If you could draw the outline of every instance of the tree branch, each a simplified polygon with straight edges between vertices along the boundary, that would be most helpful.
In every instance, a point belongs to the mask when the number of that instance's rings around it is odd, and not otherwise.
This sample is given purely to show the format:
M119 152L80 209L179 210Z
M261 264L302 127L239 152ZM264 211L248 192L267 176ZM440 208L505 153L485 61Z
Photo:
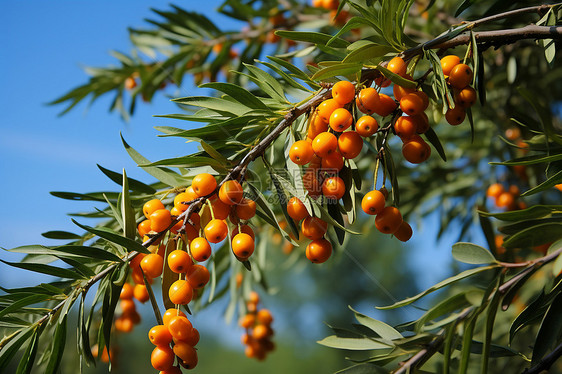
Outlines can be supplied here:
M537 374L541 373L545 370L548 370L552 365L555 362L562 356L562 344L560 344L550 353L542 358L536 365L531 367L524 370L522 374Z

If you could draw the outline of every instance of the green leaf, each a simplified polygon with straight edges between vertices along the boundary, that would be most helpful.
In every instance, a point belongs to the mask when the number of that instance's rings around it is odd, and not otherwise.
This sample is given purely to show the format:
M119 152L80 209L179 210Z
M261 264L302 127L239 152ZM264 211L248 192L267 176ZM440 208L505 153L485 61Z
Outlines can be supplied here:
M244 65L256 79L254 82L267 94L272 98L277 101L281 103L288 103L284 93L284 88L279 81L269 74L257 67L249 64L244 64Z
M219 82L210 82L198 86L201 88L209 88L213 89L218 90L228 95L245 106L254 109L259 109L267 111L270 111L269 107L262 102L262 101L247 90L237 85L231 83Z
M501 300L501 293L497 291L493 293L492 299L489 304L487 310L484 338L481 361L481 373L486 374L488 369L488 364L492 342L492 335L494 327L495 318L497 313L498 307ZM504 277L499 277L496 290L500 285Z
M471 353L472 339L474 331L475 326L477 321L478 314L475 314L468 319L464 324L464 328L461 354L459 366L459 374L466 374L468 368L469 362L469 358Z
M562 238L562 223L545 223L530 227L508 237L504 241L503 246L508 249L522 247L532 247L554 241Z
M378 70L387 78L391 80L393 83L405 88L415 88L417 87L417 83L413 81L396 74L384 67L379 65L379 66L374 67Z
M10 266L27 270L39 273L50 275L56 277L72 279L83 279L84 277L77 272L72 270L49 265L42 264L36 263L17 263L0 260L3 263Z
M433 129L429 128L424 134L427 139L434 147L440 156L442 160L446 162L447 161L445 152L443 147L437 135Z
M317 342L317 343L328 347L340 349L353 350L363 350L386 349L392 349L392 345L386 344L366 337L352 338L348 338L340 337L333 335L325 338Z
M213 147L209 144L203 140L200 140L200 143L204 151L215 160L225 166L230 166L231 162Z
M358 63L338 63L321 69L315 73L311 78L318 81L322 80L336 76L345 76L359 72L361 69L362 65Z
M372 318L360 313L355 310L350 306L348 306L351 311L353 311L358 322L365 326L379 335L382 339L389 340L400 339L404 337L395 329L391 326L381 321L376 320Z
M50 357L45 371L46 374L55 374L58 370L61 362L65 347L66 341L67 319L67 315L64 316L57 325L52 341Z
M505 165L509 166L518 165L530 165L542 163L548 163L556 161L562 160L562 153L558 154L552 155L543 155L543 154L527 156L507 161L501 162L490 162L491 165Z
M130 201L128 179L124 168L123 171L122 187L121 200L121 210L123 226L123 230L125 237L134 240L136 236L137 227L136 226L135 212L134 211Z
M458 261L463 262L469 264L486 264L496 262L496 260L491 252L484 248L478 245L464 242L460 242L453 245L452 250L452 254L454 258Z
M81 236L70 232L62 231L49 231L47 232L41 234L41 235L46 238L51 239L72 240L77 240L81 239Z
M38 327L31 338L29 344L20 360L19 364L16 371L16 374L27 374L31 372L37 351L38 347L38 342L40 334L41 327Z
M521 196L527 196L550 189L551 188L558 184L562 183L562 170L552 176L542 183L533 188L530 189L522 193Z
M316 32L304 32L298 31L278 30L274 33L281 37L297 41L307 42L319 45L326 46L330 41L330 46L337 48L346 48L350 43L343 39L339 38L335 38L330 35L322 33Z
M466 295L469 291L465 291L467 292L458 293L438 303L430 309L416 321L415 327L415 331L421 331L426 323L434 320L437 318L449 313L451 313L469 304Z
M28 246L22 246L7 250L16 253L24 253L38 255L50 255L55 256L65 254L81 257L112 261L122 261L122 259L112 253L100 248L75 245L70 245L51 247L47 247L39 245L32 245Z
M403 300L395 303L391 305L383 307L377 307L377 309L385 310L389 309L393 309L404 306L408 305L416 301L422 297L439 289L454 283L461 280L472 276L479 273L497 268L499 265L490 265L488 266L480 267L464 271L452 277L446 279L438 283L426 290L422 292L417 295Z
M4 372L8 364L12 358L16 353L25 343L29 336L35 332L36 327L37 326L33 325L27 328L23 329L16 332L12 335L8 337L2 338L2 350L0 350L0 372Z
M189 105L198 107L211 109L220 113L228 113L234 116L238 116L243 115L247 113L253 109L240 103L222 98L211 97L201 96L194 96L190 97L184 97L171 100L182 105Z
M382 60L386 54L391 52L395 52L394 48L386 45L382 45L370 42L360 47L355 49L354 49L344 58L342 62L347 63L366 63L364 62L378 63L378 60Z
M150 252L143 246L139 243L135 241L120 235L106 228L93 228L86 225L82 225L73 219L72 218L72 222L83 229L94 234L111 242L118 244L122 246L128 251L136 251L142 253L149 254Z
M150 186L144 183L132 178L128 178L128 184L131 190L136 191L143 193L149 194L153 194L157 191ZM122 174L115 172L105 168L98 164L97 166L106 176L119 185L122 186L123 176Z
M559 317L562 315L562 293L555 298L544 316L535 341L532 357L531 366L537 365L541 358L558 344L559 344L560 335L562 332L562 318Z
M505 221L515 221L528 220L540 218L545 217L550 215L556 211L562 211L562 205L534 205L529 208L507 212L499 213L491 213L482 211L478 211L479 214L485 217L493 217L500 220Z

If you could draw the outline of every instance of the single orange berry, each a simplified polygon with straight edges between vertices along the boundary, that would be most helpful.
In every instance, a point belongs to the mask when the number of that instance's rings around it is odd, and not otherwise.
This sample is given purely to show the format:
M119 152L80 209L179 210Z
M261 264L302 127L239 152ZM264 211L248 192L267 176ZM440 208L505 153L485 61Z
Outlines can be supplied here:
M212 249L209 243L206 239L202 237L198 237L191 241L190 246L190 250L191 254L196 261L201 262L206 260L210 257L212 253Z
M363 198L361 204L362 210L366 213L370 215L375 215L379 213L384 209L385 205L385 200L384 194L377 190L372 190L367 193Z
M218 243L225 239L228 234L228 227L224 220L216 219L212 219L205 227L204 231L206 239L211 243Z
M273 317L271 313L268 309L262 309L258 311L256 316L259 323L267 326L271 324L273 321Z
M332 246L330 242L324 238L320 238L312 241L307 245L306 250L306 256L311 262L316 263L322 263L326 261L330 257L332 253Z
M287 212L292 219L296 221L299 221L309 216L309 214L304 204L300 199L296 197L292 197L287 204Z
M496 206L499 207L508 207L512 205L513 204L515 200L513 195L509 192L503 192L497 197L496 202Z
M317 111L314 111L310 119L309 123L309 127L307 133L307 137L311 139L314 139L319 133L327 131L329 127L328 121L325 121L319 116Z
M446 121L451 125L455 126L460 124L464 121L466 114L465 110L459 104L452 109L448 109L445 115Z
M415 122L416 124L416 131L418 134L422 134L426 132L430 129L429 120L427 115L424 111L418 115L414 116L410 116L411 120Z
M124 300L120 300L120 306L123 314L130 314L136 311L136 309L135 302L131 299L122 299Z
M190 205L184 203L189 202L194 200L199 197L198 196L193 190L191 186L185 190L187 191L178 194L174 199L174 207L178 210L182 212L186 210L189 206Z
M137 85L137 83L135 79L132 77L130 76L125 79L124 84L126 90L130 90L134 89Z
M303 220L301 226L301 230L304 236L312 240L320 239L324 236L327 230L327 223L321 219L316 217L308 217Z
M423 101L419 96L414 93L410 93L402 97L400 101L400 107L403 112L409 115L416 115L420 114L423 110L423 105L424 105Z
M349 103L354 99L355 95L355 86L351 82L347 81L338 81L332 88L332 95L333 99L341 105L344 105Z
M342 132L349 128L353 122L353 118L351 114L347 109L343 108L338 108L334 110L329 118L329 125L334 131L338 132Z
M449 75L449 84L453 87L458 89L462 89L469 85L472 81L473 77L473 71L468 65L460 63L453 67Z
M176 308L171 308L166 310L162 317L163 321L163 323L166 327L169 325L169 321L170 321L172 317L178 316L182 316L186 317L185 313L180 310Z
M400 226L403 220L400 211L395 207L390 206L385 208L376 216L375 221L375 225L378 230L382 233L388 234L392 234L396 232Z
M356 129L357 133L363 137L368 137L372 135L377 131L379 127L378 123L374 117L368 116L362 116L357 120L356 125Z
M324 132L317 135L314 139L312 145L313 150L316 155L320 157L324 157L330 153L334 152L337 148L337 139L335 135L328 132Z
M413 118L409 116L400 116L397 120L394 126L395 133L401 138L402 141L406 141L416 134L417 130L417 124Z
M191 258L187 252L182 250L174 250L168 254L168 265L171 271L175 273L186 273L193 264L193 262ZM190 242L193 244L193 241Z
M224 182L221 187L219 191L219 199L224 203L228 205L232 205L237 204L242 200L244 191L242 187L238 181L234 180L229 180Z
M170 211L166 209L159 209L150 214L151 230L159 232L166 230L172 223L172 219Z
M243 198L240 202L236 207L235 209L236 215L237 217L243 220L248 220L252 218L256 213L256 202L251 199L247 198Z
M151 221L147 219L139 223L137 227L139 235L142 237L143 237L148 234L151 230Z
M328 99L323 101L323 102L319 104L316 110L318 114L323 121L327 123L329 122L330 117L335 110L342 107L343 106L334 99Z
M393 235L398 239L403 242L405 242L409 240L413 234L411 226L405 221L402 221L402 222L397 230L398 231L395 231Z
M193 289L198 289L204 287L208 282L210 278L210 274L207 268L203 265L195 264L188 271L187 276L187 280Z
M337 10L339 6L339 0L322 0L322 7L329 10Z
M250 257L254 251L254 241L248 234L240 233L233 237L232 244L232 251L238 258L242 259L246 259Z
M383 117L385 117L391 114L395 111L398 106L394 99L393 99L389 96L385 94L379 94L379 105L375 108L375 113Z
M239 326L243 328L248 329L254 326L255 322L256 322L256 318L255 314L245 314L239 321Z
M415 137L410 138L407 142L403 144L402 148L402 152L405 159L411 163L418 164L428 159L431 153L431 149L429 145L422 139L418 136L413 136Z
M181 360L180 362L183 367L189 370L195 368L198 363L198 357L197 352L192 346L185 342L180 341L174 345L173 351L176 356Z
M495 183L491 185L490 185L487 190L487 193L486 193L488 197L496 198L502 193L505 191L503 185L502 185L499 183Z
M192 186L195 193L200 197L209 195L213 193L217 187L217 183L215 179L211 174L207 173L202 173L195 176L192 181Z
M144 303L149 300L149 294L147 288L144 284L136 284L134 287L134 298L138 300L139 302Z
M177 305L183 305L187 304L192 300L193 294L192 286L190 285L188 281L180 279L176 281L170 286L169 291L169 298L171 302ZM194 264L190 269L193 268Z
M464 108L468 108L472 106L473 106L476 101L476 92L473 87L467 86L459 91L455 94L454 99L455 103Z
M131 299L134 297L133 286L129 283L124 283L120 293L120 299L122 300Z
M324 196L329 199L338 200L342 198L345 193L345 183L340 177L336 176L332 176L325 179L322 186L322 191Z
M344 160L342 155L339 151L335 151L322 158L322 164L321 164L323 171L330 173L335 173L339 171L343 168L344 164Z
M514 196L516 197L520 195L520 189L515 185L510 185L508 191L510 193Z
M441 65L443 72L444 76L449 76L452 70L456 65L460 64L460 59L458 56L454 55L447 55L449 56L444 56L441 60Z
M358 156L362 150L363 144L363 140L357 132L353 131L348 131L341 134L338 139L338 147L341 154L347 159L352 159Z
M314 154L314 152L311 144L304 140L301 140L294 142L289 151L289 157L295 164L300 165L304 165L310 162Z
M168 345L172 342L172 336L169 331L167 327L163 325L156 325L149 330L148 336L151 343L157 346Z
M144 204L143 207L143 212L146 218L149 218L151 214L157 210L164 209L165 209L165 207L163 203L158 199L152 199Z
M196 328L192 328L192 333L184 340L183 341L191 346L195 346L199 341L200 340L200 336L199 332Z
M170 347L165 345L161 345L154 348L151 355L151 363L153 367L157 370L163 371L172 368L175 358L173 351Z
M141 267L146 276L150 278L154 278L158 277L162 274L163 266L163 259L160 255L156 254L147 254L142 260L140 264Z
M505 134L506 138L510 140L514 141L520 138L521 136L521 132L519 128L513 127L515 128L510 128L506 129Z
M412 94L418 96L422 101L422 112L426 110L428 108L429 104L429 99L427 95L423 91L419 91L415 90L417 91L412 92Z
M253 329L252 333L252 337L257 340L260 341L268 338L273 334L273 330L269 327L262 324L257 324Z
M401 76L405 76L406 75L407 67L407 63L400 57L396 56L390 60L387 66L387 69L396 74Z
M175 341L181 341L188 338L191 335L193 327L191 322L186 317L182 316L174 316L170 318L168 323L167 328L171 335Z
M373 87L369 87L361 90L357 96L356 101L357 108L362 112L366 114L370 114L374 113L379 105L380 99L379 94Z

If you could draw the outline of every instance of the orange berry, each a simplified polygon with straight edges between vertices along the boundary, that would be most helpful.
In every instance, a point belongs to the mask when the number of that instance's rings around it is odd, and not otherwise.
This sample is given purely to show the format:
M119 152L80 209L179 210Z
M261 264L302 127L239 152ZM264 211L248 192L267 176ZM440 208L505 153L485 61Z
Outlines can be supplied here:
M255 240L255 234L251 227L245 224L240 226L242 234L243 233L245 233L249 235ZM232 233L232 237L233 237L239 233L239 229L236 226Z
M562 184L556 184L554 187L560 191L562 191Z
M162 274L163 266L163 259L160 255L156 254L149 254L143 258L140 264L143 271L148 278L154 278L158 277Z
M253 329L252 333L252 337L257 340L262 340L266 339L271 336L273 332L271 328L262 324L257 324Z
M449 76L452 70L456 65L460 64L460 59L458 56L454 55L450 55L443 57L441 60L441 65L443 72L444 76Z
M139 235L142 237L143 237L148 234L151 230L151 221L147 219L139 223L137 227Z
M213 193L217 187L217 183L215 179L211 174L207 173L202 173L195 176L192 181L192 186L195 193L200 197L209 195Z
M182 212L186 210L189 206L190 205L183 203L195 200L198 196L193 190L190 186L186 191L178 194L174 199L174 207L178 210Z
M180 279L176 281L170 286L169 291L169 298L171 302L177 305L183 305L187 304L192 300L193 296L193 291L191 286L188 281ZM194 264L190 269L193 268Z
M324 238L320 238L312 241L307 245L306 250L306 256L311 262L316 263L322 263L326 261L330 257L332 253L332 246L330 242Z
M411 227L406 221L402 221L402 222L397 230L397 231L394 232L394 236L401 241L404 242L408 241L411 237L413 233Z
M312 240L320 239L324 236L327 230L327 223L321 219L316 217L308 217L303 220L301 226L301 230L304 236Z
M192 266L193 262L191 258L188 253L182 250L174 250L168 254L168 265L171 271L175 273L186 273L191 266ZM190 242L193 244L193 241Z
M465 64L460 63L455 65L450 72L449 77L449 84L453 87L458 89L462 89L469 85L472 81L473 77L473 71L469 66Z
M314 111L312 115L309 123L309 127L307 133L307 137L311 139L314 139L319 133L327 131L329 127L328 122L329 121L325 121L319 116L317 111Z
M131 299L134 297L133 286L129 283L124 283L120 293L120 299L122 300Z
M247 198L243 198L240 202L236 207L235 209L236 215L237 217L243 220L248 220L252 218L256 213L256 202L251 199Z
M186 317L185 313L178 309L174 308L172 308L165 310L167 311L162 315L163 323L167 328L168 326L170 321L172 317L179 316L177 315Z
M219 191L219 199L224 203L228 205L233 205L239 203L243 197L243 193L244 193L243 189L241 185L238 181L234 180L229 180L224 182L221 187Z
M464 121L466 114L465 110L459 104L452 109L448 109L445 115L446 121L451 125L455 126L460 124Z
M255 314L245 314L239 321L239 326L243 328L248 329L254 326L255 322L256 322L256 318Z
M347 81L338 81L332 88L332 95L333 99L341 105L344 105L349 103L354 99L355 95L355 86L351 82Z
M114 320L115 329L118 331L126 333L130 332L134 329L134 325L133 321L129 318L124 315Z
M135 79L132 77L130 76L125 79L124 84L126 90L130 90L134 89L137 85L137 83Z
M172 366L170 369L158 372L160 373L158 374L182 374L182 372L180 368L176 366Z
M348 131L341 134L338 139L338 147L340 152L344 157L348 159L352 159L358 156L362 150L363 144L363 140L357 132L353 131Z
M396 232L400 226L403 220L400 211L395 207L390 206L385 208L376 216L375 221L375 225L378 230L382 233L388 234L392 234Z
M188 271L187 276L187 280L193 289L203 288L208 282L210 278L210 274L207 268L203 265L195 264Z
M292 219L296 221L299 221L309 216L309 214L304 204L300 199L296 197L292 197L287 204L287 212Z
M129 314L135 312L136 310L135 302L131 299L122 299L124 300L120 300L120 306L123 314Z
M136 284L134 287L134 298L138 300L139 302L144 303L149 300L149 294L147 288L144 284Z
M149 218L151 214L157 210L164 209L165 209L165 207L163 203L158 199L152 199L144 204L143 207L143 212L146 218Z
M414 116L410 116L411 120L415 122L416 124L416 131L418 134L422 134L426 132L430 128L428 116L423 112L418 115Z
M176 356L181 360L180 362L183 367L187 369L192 369L196 367L198 363L198 359L197 352L192 346L185 342L180 341L174 345L173 351Z
M162 346L158 346L153 349L151 356L151 363L154 368L161 371L168 370L174 365L175 356L173 350L169 346L163 345Z
M167 327L163 325L156 325L149 330L148 336L151 343L157 346L168 345L172 342L172 336Z
M310 162L314 154L314 152L311 144L304 140L301 140L294 142L289 151L289 157L295 164L300 165L304 165Z
M519 129L520 128L513 127L515 128L510 128L505 131L505 135L507 139L514 141L520 138L521 137L521 133Z
M259 294L255 291L251 291L248 297L248 303L257 304L260 302L260 298Z
M377 190L372 190L367 193L363 198L361 204L362 210L366 213L370 215L375 215L379 213L384 209L385 205L385 200L384 194Z
M514 196L516 197L520 195L520 189L515 185L510 185L508 191L510 193Z
M340 177L336 176L331 176L333 177L326 178L323 183L322 188L323 195L327 198L337 200L341 199L345 193L345 186L344 182Z
M322 158L322 163L321 165L325 172L331 173L339 171L343 168L344 164L344 160L341 153L336 151L337 152L333 152Z
M315 154L320 157L324 157L329 154L333 152L337 149L337 144L338 144L336 136L334 134L327 132L322 132L315 137L312 143L312 147Z
M191 241L190 246L190 250L191 254L196 261L201 262L206 260L210 257L212 253L212 249L209 243L206 239L202 237L198 237Z
M353 122L353 118L351 114L347 109L343 108L338 108L334 110L329 118L329 125L334 131L338 132L342 132L349 128Z
M400 116L397 120L394 126L395 131L397 136L398 136L404 141L409 139L416 134L417 130L417 124L413 118L409 116Z
M219 219L223 220L227 218L229 215L231 206L227 204L226 204L221 200L217 198L213 198L215 199L209 199L208 202L210 203L213 214L215 219Z
M376 85L383 88L386 87L391 86L389 85L393 82L391 80L385 77L381 74L379 77L375 78L375 85Z
M308 192L311 197L315 198L321 195L321 183L317 176L316 172L313 170L307 170L303 176L303 186Z
M420 114L423 110L423 105L424 105L423 101L419 96L414 93L411 93L404 96L400 99L400 107L403 112L409 115L416 115Z
M259 310L256 316L259 323L263 325L270 325L273 321L273 317L271 313L268 309L263 309Z
M228 234L228 227L224 220L216 219L212 219L205 227L204 231L206 239L211 243L218 243L225 239Z
M402 152L405 159L411 163L418 164L428 159L431 153L431 149L429 145L422 139L418 136L413 136L415 137L410 138L407 142L403 144L402 148Z
M421 99L423 104L422 108L422 112L426 110L428 108L429 104L429 99L427 95L422 91L416 91L412 92L412 94L417 96Z
M497 198L500 194L504 192L504 186L499 183L494 183L488 187L486 194L488 197Z
M182 341L192 346L194 346L198 343L200 339L200 335L198 330L195 327L194 329L193 327L192 332L185 340Z
M395 111L398 106L394 99L393 99L389 96L385 94L379 94L379 104L375 111L375 113L383 117L385 117L391 114Z
M363 137L368 137L372 135L377 131L379 127L378 123L374 117L368 116L362 116L357 120L356 125L356 129L357 133Z
M322 0L322 7L329 10L337 10L339 6L339 0Z
M238 258L242 259L246 259L250 257L254 251L254 241L248 234L240 233L233 237L232 242L232 251Z
M190 336L192 332L193 327L191 322L189 321L187 317L181 316L174 316L170 318L168 323L166 327L175 341L182 341Z
M379 94L374 88L370 87L361 90L357 96L356 101L357 108L362 112L366 114L371 114L375 112L380 103L380 99Z
M507 207L511 206L514 202L514 196L509 192L503 192L497 197L496 202L496 206L499 207Z
M328 123L331 116L333 112L337 109L342 107L343 106L334 99L328 99L323 101L323 102L319 104L316 110L319 116L324 122Z
M158 232L161 232L167 229L171 225L172 221L171 212L166 209L159 209L150 214L151 230Z
M468 108L472 106L473 106L476 101L476 92L473 87L468 86L455 93L454 99L455 103L463 108Z
M396 56L390 60L387 66L387 69L396 74L402 76L406 76L407 64L401 57Z

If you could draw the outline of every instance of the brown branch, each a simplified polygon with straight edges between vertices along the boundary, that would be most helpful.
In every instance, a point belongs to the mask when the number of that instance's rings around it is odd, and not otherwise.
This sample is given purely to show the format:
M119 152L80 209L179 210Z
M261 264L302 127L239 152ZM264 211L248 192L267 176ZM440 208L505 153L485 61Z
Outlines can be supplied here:
M522 374L537 374L541 373L545 370L548 370L562 355L562 344L560 344L550 353L542 358L536 365L531 367L524 370Z
M548 12L548 10L555 6L562 4L561 2L557 4L542 4L542 5L523 8L513 10L505 12L482 18L478 20L470 22L474 27L476 27L482 24L499 20L518 15L522 14L531 13L537 13L542 16Z

